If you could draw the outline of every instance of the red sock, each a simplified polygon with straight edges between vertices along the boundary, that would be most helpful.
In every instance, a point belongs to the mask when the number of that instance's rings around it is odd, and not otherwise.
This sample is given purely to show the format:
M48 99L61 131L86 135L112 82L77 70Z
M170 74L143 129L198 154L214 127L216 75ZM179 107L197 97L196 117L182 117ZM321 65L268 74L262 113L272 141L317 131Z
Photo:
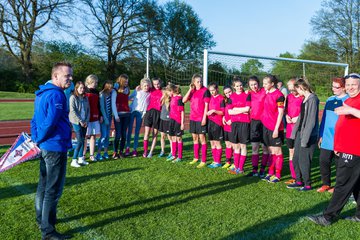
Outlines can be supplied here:
M148 140L144 140L143 143L143 145L144 152L147 156L148 148Z
M280 179L281 177L281 173L283 165L283 155L281 154L279 155L275 155L275 165L276 177Z
M293 162L292 160L289 160L289 164L291 175L292 178L295 179L296 179L296 175L294 167Z
M196 145L195 143L193 147L194 151L194 157L195 159L199 159L199 145L197 142Z
M217 150L217 163L221 164L222 152L222 148L218 149Z
M206 162L207 154L207 144L203 144L201 145L202 153L202 162L206 163L204 162Z
M253 168L253 172L257 172L258 168L259 160L259 155L257 154L253 154L251 159Z
M234 153L234 161L235 169L239 169L240 161L240 153Z
M232 148L230 147L231 148L226 148L225 152L226 160L228 163L231 163L232 152Z
M275 171L275 166L276 160L275 162L276 155L270 154L270 158L268 162L269 162L269 170L268 174L270 175L274 175Z
M246 155L241 155L240 158L240 164L239 165L240 171L244 171L244 167L246 160Z
M178 158L181 159L182 159L183 144L182 140L181 142L179 142L177 143L178 149Z
M175 141L173 141L172 144L172 156L175 157L176 157L177 146L177 142Z

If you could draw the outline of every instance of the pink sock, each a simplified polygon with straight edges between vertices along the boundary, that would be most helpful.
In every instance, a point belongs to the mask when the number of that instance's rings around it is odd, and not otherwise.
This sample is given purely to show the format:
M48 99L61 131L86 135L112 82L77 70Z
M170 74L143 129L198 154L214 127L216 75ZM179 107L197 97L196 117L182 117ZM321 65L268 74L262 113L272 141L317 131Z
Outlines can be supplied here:
M289 160L289 164L291 175L292 178L295 179L296 179L296 175L294 167L292 160Z
M257 172L258 168L259 160L259 156L258 154L254 154L251 159L253 168L253 172Z
M268 163L270 155L268 154L263 154L262 156L261 167L261 171L264 171Z
M207 144L203 144L201 145L202 155L202 162L206 163L204 162L206 162L207 154Z
M143 143L144 154L145 153L149 152L148 151L148 140L144 140Z
M275 170L275 166L276 160L275 162L276 155L272 155L271 153L269 160L269 170L268 174L270 175L274 175Z
M199 145L197 142L196 145L195 143L193 147L194 151L194 157L195 159L199 159Z
M217 150L217 163L221 164L222 152L222 148L218 149Z
M232 148L230 147L231 148L226 148L225 152L226 160L229 164L231 160L230 160L232 156Z
M181 159L182 159L183 144L183 142L179 142L177 143L178 149L178 158Z
M173 141L172 144L172 156L175 157L176 157L177 146L177 142L175 141Z
M240 171L244 171L244 167L246 160L246 155L241 155L240 158L240 164L239 165Z
M283 165L283 155L281 154L279 155L275 155L275 165L276 177L280 179L281 177L281 173Z
M217 149L215 148L213 148L211 149L212 153L213 161L216 162L217 156Z
M234 153L234 161L235 169L239 169L240 161L240 153Z

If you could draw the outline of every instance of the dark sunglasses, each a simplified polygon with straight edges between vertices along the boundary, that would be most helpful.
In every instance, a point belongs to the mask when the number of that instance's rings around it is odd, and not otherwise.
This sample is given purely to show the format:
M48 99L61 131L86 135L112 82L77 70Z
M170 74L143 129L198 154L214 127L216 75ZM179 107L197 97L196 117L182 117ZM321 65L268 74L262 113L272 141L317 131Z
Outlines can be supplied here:
M348 74L350 75L346 75L344 78L346 79L351 78L360 79L360 75L358 74Z

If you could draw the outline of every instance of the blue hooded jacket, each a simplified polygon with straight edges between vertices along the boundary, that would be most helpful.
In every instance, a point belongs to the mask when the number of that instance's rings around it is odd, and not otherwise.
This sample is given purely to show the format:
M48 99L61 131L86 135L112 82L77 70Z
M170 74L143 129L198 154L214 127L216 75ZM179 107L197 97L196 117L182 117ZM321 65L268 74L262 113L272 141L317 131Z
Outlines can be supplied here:
M48 150L48 151L65 152L71 147L71 126L69 120L69 110L68 110L66 97L62 89L52 84L47 84L45 85L41 85L39 90L35 92L36 96L34 104L34 114L31 125L32 140L42 149Z

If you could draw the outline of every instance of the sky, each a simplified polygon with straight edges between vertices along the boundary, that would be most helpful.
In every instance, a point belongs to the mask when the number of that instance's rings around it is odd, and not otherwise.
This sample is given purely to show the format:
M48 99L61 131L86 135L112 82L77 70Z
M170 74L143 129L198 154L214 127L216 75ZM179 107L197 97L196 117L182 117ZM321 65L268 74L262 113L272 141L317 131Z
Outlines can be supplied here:
M212 33L217 46L211 50L222 52L263 56L276 57L282 53L289 52L298 55L304 43L309 40L314 40L318 38L311 30L310 20L321 7L321 0L184 0L191 5L202 21L203 26L207 28Z

